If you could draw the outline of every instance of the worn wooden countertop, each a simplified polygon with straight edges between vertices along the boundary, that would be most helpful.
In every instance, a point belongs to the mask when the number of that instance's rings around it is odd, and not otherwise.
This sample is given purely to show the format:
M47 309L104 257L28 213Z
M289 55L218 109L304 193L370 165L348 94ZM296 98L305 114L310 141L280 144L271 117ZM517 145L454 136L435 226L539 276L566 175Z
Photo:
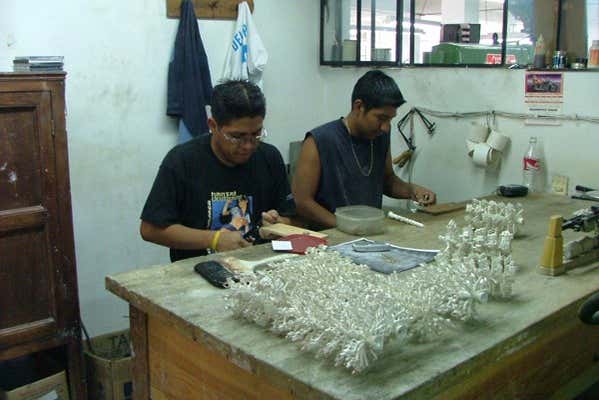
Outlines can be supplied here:
M525 224L513 245L513 257L520 270L516 276L513 300L501 302L494 301L478 307L479 317L477 321L461 327L433 343L404 345L401 349L391 341L384 354L367 373L356 375L327 361L315 359L312 354L300 352L294 344L253 324L235 319L226 308L223 297L225 290L214 288L192 270L198 258L139 269L106 278L106 288L142 311L167 321L180 332L224 356L242 368L264 377L274 385L291 390L298 398L369 399L422 399L434 397L444 390L463 382L480 368L496 362L540 338L555 322L548 318L599 289L599 263L574 270L560 277L550 277L538 274L537 268L550 215L558 214L568 217L575 210L588 206L592 203L560 196L539 194L513 200L501 197L501 201L521 202L525 210ZM376 240L385 240L401 246L432 249L442 246L437 236L443 232L449 219L455 219L460 226L464 225L464 210L438 216L418 214L410 216L426 224L424 229L388 220L386 234L371 237ZM227 253L244 260L258 260L275 255L267 244ZM333 244L356 238L334 230L329 231L329 243ZM579 233L565 231L564 241L578 237Z

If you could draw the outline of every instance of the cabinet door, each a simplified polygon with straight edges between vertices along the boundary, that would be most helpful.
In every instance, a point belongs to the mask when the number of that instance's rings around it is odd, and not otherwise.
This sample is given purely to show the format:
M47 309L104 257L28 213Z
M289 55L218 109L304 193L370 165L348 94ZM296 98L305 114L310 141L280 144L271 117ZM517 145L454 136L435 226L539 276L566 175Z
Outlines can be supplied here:
M51 91L33 92L0 92L0 349L49 337L56 333L58 326L56 286L62 282L55 282L57 263L55 256L56 248L52 238L56 237L57 223L56 161L54 157L53 125L51 103Z

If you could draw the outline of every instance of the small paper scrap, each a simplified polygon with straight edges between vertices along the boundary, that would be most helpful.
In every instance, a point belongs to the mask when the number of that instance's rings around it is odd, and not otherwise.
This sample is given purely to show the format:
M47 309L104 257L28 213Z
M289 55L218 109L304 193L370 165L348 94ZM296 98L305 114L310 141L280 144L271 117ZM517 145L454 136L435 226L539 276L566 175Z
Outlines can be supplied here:
M272 244L272 249L275 251L291 251L292 249L292 243L289 241L274 240L270 243Z

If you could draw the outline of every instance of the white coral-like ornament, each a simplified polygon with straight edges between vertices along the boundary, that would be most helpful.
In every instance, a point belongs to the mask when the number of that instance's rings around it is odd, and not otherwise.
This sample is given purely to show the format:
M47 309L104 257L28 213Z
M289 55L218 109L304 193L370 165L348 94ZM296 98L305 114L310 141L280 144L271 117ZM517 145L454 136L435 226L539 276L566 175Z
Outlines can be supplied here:
M467 207L467 220L473 223L460 231L454 221L449 221L446 234L440 236L446 245L433 262L405 273L381 274L373 271L365 265L358 265L334 251L323 247L309 249L305 257L296 257L273 263L269 269L242 276L239 282L230 281L230 289L227 295L228 305L235 317L247 319L297 343L301 350L314 352L317 357L326 357L356 373L364 371L384 352L385 346L391 339L403 341L430 341L461 322L475 318L477 305L495 297L511 297L515 270L510 253L514 226L523 222L521 208L494 202L475 201Z

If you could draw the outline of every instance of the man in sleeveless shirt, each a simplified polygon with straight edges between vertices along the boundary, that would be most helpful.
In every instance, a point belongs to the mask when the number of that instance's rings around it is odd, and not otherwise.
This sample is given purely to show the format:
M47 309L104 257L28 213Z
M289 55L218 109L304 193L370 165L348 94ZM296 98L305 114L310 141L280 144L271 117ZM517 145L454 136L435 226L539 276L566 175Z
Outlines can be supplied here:
M172 149L163 160L141 215L141 236L148 241L169 247L172 261L203 255L211 251L226 251L251 245L244 233L254 233L257 228L256 221L266 225L279 222L288 223L295 210L282 157L275 147L261 141L266 135L263 125L266 109L264 96L256 85L243 81L229 81L214 87L211 102L212 117L207 121L212 134L199 136Z
M335 211L337 207L352 205L366 205L381 209L383 194L394 198L411 199L423 205L435 204L436 198L435 192L421 186L401 180L393 171L390 150L390 122L396 115L397 108L405 102L403 96L394 80L381 71L375 70L368 72L360 78L354 87L351 102L351 110L347 116L320 126L307 133L299 157L292 187L298 214L321 228L327 228L336 226Z

